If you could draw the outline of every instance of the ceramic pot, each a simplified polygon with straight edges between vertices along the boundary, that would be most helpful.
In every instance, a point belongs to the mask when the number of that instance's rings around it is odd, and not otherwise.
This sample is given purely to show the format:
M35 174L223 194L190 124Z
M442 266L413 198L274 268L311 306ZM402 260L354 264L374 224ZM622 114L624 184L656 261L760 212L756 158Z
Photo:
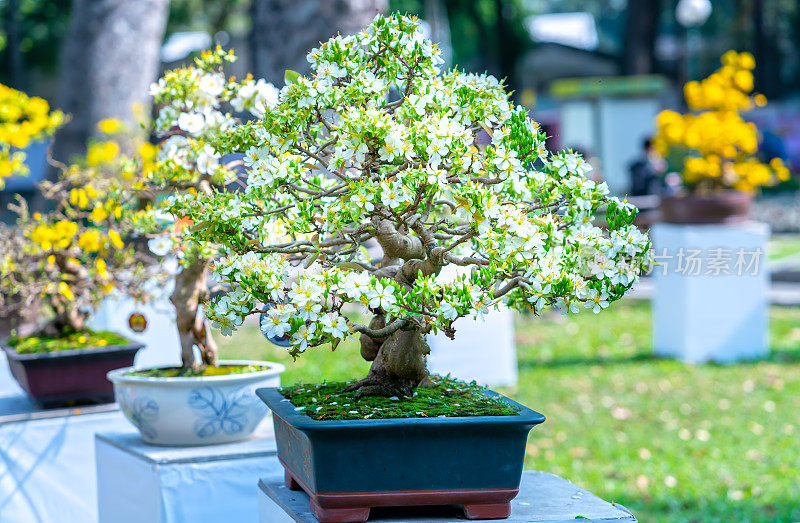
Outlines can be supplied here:
M179 445L184 446L226 443L241 440L250 436L269 411L255 395L255 388L280 385L280 375L286 368L281 364L263 361L222 360L219 365L256 365L268 368L256 372L200 377L148 377L127 374L137 369L130 367L114 370L108 373L108 379L113 383L118 403L125 416L136 426L145 442L158 445Z
M752 201L752 195L738 191L725 191L709 196L686 195L682 196L666 196L661 199L660 208L663 222L678 224L707 224L736 223L748 220Z
M467 519L506 518L510 513L510 502L518 494L528 431L545 420L544 416L492 391L485 393L520 409L517 415L491 416L344 420L315 420L299 411L273 387L257 390L258 396L272 409L279 461L284 465L286 485L293 490L303 489L308 493L313 514L323 523L367 521L372 506L462 505Z

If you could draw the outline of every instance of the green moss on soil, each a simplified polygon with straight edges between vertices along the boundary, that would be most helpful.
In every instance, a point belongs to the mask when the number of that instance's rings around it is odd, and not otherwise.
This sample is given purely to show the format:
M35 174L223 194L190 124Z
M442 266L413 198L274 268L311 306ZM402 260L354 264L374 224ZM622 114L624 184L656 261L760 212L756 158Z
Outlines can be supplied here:
M70 333L60 337L10 337L6 342L20 354L55 352L66 350L88 348L96 348L107 346L130 345L129 341L116 333L105 331L98 331L84 330Z
M405 398L367 397L357 400L354 392L343 392L348 383L324 383L313 385L300 384L283 388L279 391L301 412L316 420L338 420L400 418L413 418L447 416L493 416L516 415L519 411L501 399L488 397L483 393L485 389L474 382L467 383L446 377L432 375L431 380L435 386L417 388L413 397Z
M199 369L183 369L180 367L171 367L140 370L126 373L126 375L144 377L205 377L247 373L260 371L269 369L270 367L254 365L224 365L215 367L209 366Z

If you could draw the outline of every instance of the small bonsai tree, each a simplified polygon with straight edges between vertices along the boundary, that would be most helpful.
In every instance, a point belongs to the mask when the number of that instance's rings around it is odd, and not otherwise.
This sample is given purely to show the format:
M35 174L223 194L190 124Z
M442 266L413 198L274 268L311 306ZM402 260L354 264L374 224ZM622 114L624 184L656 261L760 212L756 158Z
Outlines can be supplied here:
M502 83L490 76L438 70L442 62L437 47L420 35L416 18L378 16L369 28L353 36L333 38L308 54L315 73L310 79L288 71L278 103L267 107L260 120L232 128L220 142L225 151L247 150L244 162L250 171L245 193L205 191L171 198L171 212L192 220L189 243L220 245L228 254L215 263L216 271L232 290L209 304L207 314L225 334L240 325L248 314L263 313L261 327L267 336L290 338L292 356L323 343L335 348L346 336L360 334L361 355L372 363L368 375L350 386L359 395L408 396L415 387L428 383L426 334L441 331L453 337L457 318L476 317L501 304L538 313L552 306L573 313L585 308L598 312L623 296L651 261L650 241L632 225L636 208L609 196L607 187L584 177L591 167L573 152L547 153L544 134L522 107L511 105ZM358 305L372 318L363 323L345 316L346 304ZM592 225L593 214L605 205L607 229ZM436 276L448 265L460 269L452 282Z
M206 365L218 365L217 346L210 331L205 328L205 318L201 310L202 303L209 297L208 276L210 264L216 254L213 244L200 245L181 241L190 222L165 212L162 204L166 197L192 193L212 194L238 178L232 168L242 160L223 162L221 155L209 145L221 132L231 129L237 122L230 111L247 111L261 116L266 106L277 100L277 89L261 80L255 81L250 75L240 82L225 76L222 66L237 59L232 53L217 49L202 54L191 66L169 71L150 89L159 108L152 132L162 141L156 146L150 146L137 157L140 179L130 186L121 188L134 215L139 232L151 239L150 244L154 253L160 256L177 254L181 268L175 276L175 287L171 300L176 309L176 321L180 339L182 365L185 370L197 370ZM196 362L193 347L199 348L202 359Z
M703 193L729 189L750 193L760 186L772 185L789 179L790 173L779 157L766 164L757 159L758 143L758 131L755 124L744 120L740 114L767 103L763 94L753 94L753 73L755 61L751 53L728 51L721 57L722 67L703 80L688 82L683 89L686 102L692 113L682 114L667 109L657 116L657 132L653 144L669 159L680 161L684 185L692 192Z
M53 210L46 213L30 213L22 198L9 207L19 215L15 227L3 227L0 231L0 316L15 314L23 320L40 322L30 336L60 338L85 331L87 319L104 298L117 290L144 300L145 294L140 284L146 272L145 260L122 241L131 230L132 223L126 218L118 201L110 195L124 171L124 159L116 142L109 140L90 143L86 157L69 166L58 164L62 173L56 183L43 182L38 185ZM29 318L32 313L39 318Z

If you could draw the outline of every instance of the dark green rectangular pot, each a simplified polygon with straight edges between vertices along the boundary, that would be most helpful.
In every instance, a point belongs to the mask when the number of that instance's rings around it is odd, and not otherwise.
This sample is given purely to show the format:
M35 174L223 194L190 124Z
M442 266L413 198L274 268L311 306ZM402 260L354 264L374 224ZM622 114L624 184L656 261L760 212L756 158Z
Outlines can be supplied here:
M310 495L312 512L323 522L365 521L372 506L463 504L467 518L496 518L508 516L511 501L518 492L528 431L545 420L544 416L492 391L486 391L487 395L500 397L507 403L520 409L517 415L501 416L410 418L331 421L317 421L299 411L274 388L262 388L255 392L272 410L279 458L285 469L287 484L292 488L302 488Z

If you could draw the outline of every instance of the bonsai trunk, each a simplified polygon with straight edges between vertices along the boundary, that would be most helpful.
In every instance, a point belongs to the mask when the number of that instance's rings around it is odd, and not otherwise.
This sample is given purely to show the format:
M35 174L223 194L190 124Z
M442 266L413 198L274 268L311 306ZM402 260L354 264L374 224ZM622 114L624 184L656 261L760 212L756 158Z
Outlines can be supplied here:
M71 332L78 332L83 331L86 327L87 313L81 311L78 307L72 306L69 300L58 295L56 296L51 296L49 305L54 314L53 318L33 329L27 336L51 337L56 338L62 337Z
M428 372L425 357L431 352L423 334L417 330L398 330L384 339L374 339L362 333L361 340L361 353L364 358L372 363L367 377L349 386L347 390L356 392L357 397L372 396L400 397L411 396L415 387L427 384ZM371 329L384 327L385 319L384 315L375 315L370 324Z
M171 298L176 310L176 320L181 346L182 369L199 368L204 365L216 366L218 362L216 345L209 330L205 328L204 316L199 313L200 304L208 296L207 275L211 263L207 260L197 258L185 265L182 270L176 275L175 288ZM195 345L199 348L202 359L201 363L195 361L194 350Z

